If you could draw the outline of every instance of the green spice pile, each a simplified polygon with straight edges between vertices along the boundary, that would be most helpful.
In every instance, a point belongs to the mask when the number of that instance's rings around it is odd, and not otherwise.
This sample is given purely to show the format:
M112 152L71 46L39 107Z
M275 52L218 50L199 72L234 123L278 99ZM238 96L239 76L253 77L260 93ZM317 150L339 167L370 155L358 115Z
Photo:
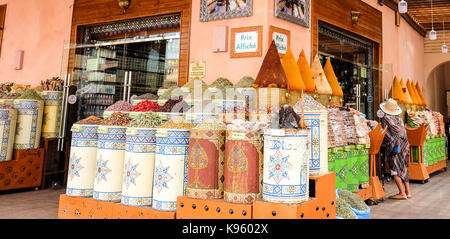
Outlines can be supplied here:
M117 126L124 126L128 125L131 120L131 119L126 113L120 112L114 112L111 116L107 118L101 123L102 125Z
M254 83L255 80L251 77L247 76L243 76L245 77L242 77L238 83L233 87L237 88L251 88Z
M142 95L141 95L134 98L136 100L158 100L158 96L151 93L147 93Z
M362 199L357 195L347 190L341 190L339 191L338 192L339 198L343 199L345 201L353 208L359 211L367 211L368 209L368 207Z
M227 128L226 124L221 121L213 119L207 119L195 127L195 129L202 130L227 130Z
M336 216L339 217L346 219L354 219L356 218L354 213L351 211L350 206L346 201L340 198L336 198Z
M141 128L156 128L162 125L163 121L161 117L156 113L152 112L147 112L140 114L135 118L128 124L128 127Z
M74 124L91 125L98 125L102 123L103 121L103 119L95 116L90 116L77 122Z
M233 87L233 83L231 82L226 78L221 77L217 79L209 86L212 87L220 89L232 88Z
M33 90L29 89L31 90L27 90L19 97L17 98L20 99L26 99L39 100L43 101L43 100L39 94L34 90Z
M193 92L196 85L200 85L201 86L203 91L207 89L208 87L208 85L202 80L192 80L190 81L183 86L183 88L188 88L190 92Z
M171 120L168 121L158 128L175 129L190 129L194 128L194 125L185 121L180 117L176 117Z
M167 100L174 97L184 96L187 93L185 93L177 86L173 86L169 88L164 94L159 97L160 100Z

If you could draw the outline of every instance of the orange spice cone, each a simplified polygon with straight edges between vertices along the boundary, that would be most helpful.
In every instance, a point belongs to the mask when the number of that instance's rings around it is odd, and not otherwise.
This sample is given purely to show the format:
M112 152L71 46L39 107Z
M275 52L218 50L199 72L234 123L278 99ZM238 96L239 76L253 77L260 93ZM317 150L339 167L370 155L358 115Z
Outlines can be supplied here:
M418 82L417 82L415 86L420 97L422 102L423 103L421 104L426 106L427 104L426 100L422 91Z
M405 82L403 79L401 79L400 84L402 88L403 93L405 96L405 98L408 104L413 104L413 101L410 95L409 91Z
M288 46L287 50L282 62L282 66L285 72L288 82L288 88L289 90L300 91L305 90L305 85L302 79L302 77L294 56L291 50L290 46Z
M343 92L341 87L340 86L337 78L331 64L330 58L328 58L324 68L324 71L327 79L332 89L332 95L335 96L343 97Z
M305 85L305 91L308 92L317 92L316 85L314 81L314 76L312 72L307 59L306 58L304 51L302 49L302 51L297 62L302 78L303 81Z
M317 91L318 93L323 94L332 95L333 92L331 87L328 81L320 62L318 55L316 55L312 64L311 69L312 72L314 76L314 81L316 85Z

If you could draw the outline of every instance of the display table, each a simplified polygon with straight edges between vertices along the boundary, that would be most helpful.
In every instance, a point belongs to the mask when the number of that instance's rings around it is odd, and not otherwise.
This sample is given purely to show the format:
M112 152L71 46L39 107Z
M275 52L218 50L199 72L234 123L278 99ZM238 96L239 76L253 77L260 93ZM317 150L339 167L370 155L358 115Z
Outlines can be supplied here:
M98 201L91 198L72 197L62 194L60 198L58 214L58 219L175 219L175 212L168 212L160 211L147 207L138 207L128 206L117 203Z
M228 203L222 199L214 200L208 200L188 198L189 197L178 197L177 202L177 209L176 218L179 219L252 219L252 212L253 204L242 204Z
M0 191L6 190L35 187L36 191L40 185L41 187L41 182L43 169L44 149L30 149L26 150L14 150L13 155L13 160L8 161L0 162Z
M371 143L369 151L370 158L369 181L369 185L370 185L368 190L371 191L371 198L375 200L379 200L384 198L385 194L381 183L377 175L376 155L378 155L380 150L381 145L387 132L387 126L382 132L381 128L381 124L378 124L376 128L369 133L370 141Z
M410 176L410 180L416 180L424 182L430 178L428 171L424 163L424 154L423 147L425 142L428 129L423 123L419 128L414 129L408 128L407 131L407 135L410 146L409 166L408 169ZM418 158L417 162L414 162L414 147L417 147L417 152Z

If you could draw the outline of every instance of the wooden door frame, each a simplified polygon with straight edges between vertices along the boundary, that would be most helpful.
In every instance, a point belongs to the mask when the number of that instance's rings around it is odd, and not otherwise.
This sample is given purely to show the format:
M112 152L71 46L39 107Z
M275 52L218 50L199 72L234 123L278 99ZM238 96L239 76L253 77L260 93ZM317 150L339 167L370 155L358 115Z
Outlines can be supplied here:
M380 72L383 61L382 52L383 48L382 33L382 14L380 11L361 1L345 0L327 0L325 4L329 4L332 2L338 2L353 1L354 5L349 9L347 9L348 15L334 15L321 12L321 10L330 8L324 8L319 4L324 4L323 1L317 0L313 0L311 6L311 56L310 61L311 63L318 52L319 25L319 21L329 24L338 29L342 29L345 31L351 32L356 35L374 42L373 55L373 69L380 69L378 70L373 70L373 76L374 82L373 86L374 100L374 119L378 119L376 113L378 111L382 98L382 84L383 80ZM343 21L343 17L347 17L350 19L352 10L359 10L365 14L368 12L376 16L375 19L369 19L375 22L374 25L378 25L379 30L372 33L367 32L360 28L354 25L348 24L349 21ZM378 79L378 84L375 84L375 79Z

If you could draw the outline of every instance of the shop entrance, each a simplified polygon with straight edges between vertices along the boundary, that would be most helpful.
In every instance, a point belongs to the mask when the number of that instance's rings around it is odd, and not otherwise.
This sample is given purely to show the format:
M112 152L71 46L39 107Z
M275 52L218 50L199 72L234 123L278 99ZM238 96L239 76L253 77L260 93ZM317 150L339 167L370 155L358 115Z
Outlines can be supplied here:
M319 28L318 45L319 55L322 65L325 65L327 59L329 56L334 70L344 94L343 105L356 109L366 115L367 119L373 120L374 116L374 86L378 82L374 82L373 71L373 50L375 46L371 41L346 31L325 23L319 21Z

